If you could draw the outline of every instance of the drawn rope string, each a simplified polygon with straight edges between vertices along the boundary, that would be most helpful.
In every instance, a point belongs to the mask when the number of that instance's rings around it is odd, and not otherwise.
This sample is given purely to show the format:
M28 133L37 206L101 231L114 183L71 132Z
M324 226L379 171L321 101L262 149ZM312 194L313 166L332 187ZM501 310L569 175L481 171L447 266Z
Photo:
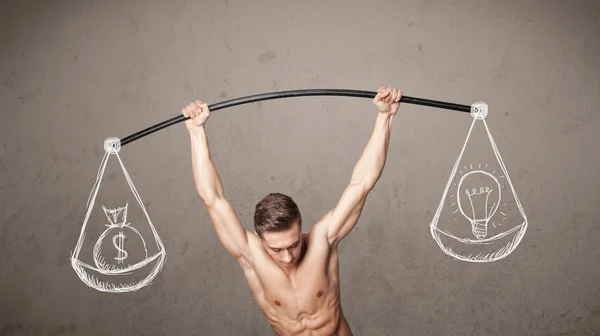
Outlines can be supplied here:
M96 181L90 193L86 206L88 209L83 224L82 233L85 232L85 228L90 215L94 206L97 195L110 155L112 154L117 157L128 184L133 194L145 215L148 220L150 220L149 215L137 190L135 187L133 182L118 153L120 146L117 139L117 142L112 142L107 148L100 165L97 175ZM73 256L77 258L83 242L82 236L76 246L76 250ZM152 231L155 231L151 223Z

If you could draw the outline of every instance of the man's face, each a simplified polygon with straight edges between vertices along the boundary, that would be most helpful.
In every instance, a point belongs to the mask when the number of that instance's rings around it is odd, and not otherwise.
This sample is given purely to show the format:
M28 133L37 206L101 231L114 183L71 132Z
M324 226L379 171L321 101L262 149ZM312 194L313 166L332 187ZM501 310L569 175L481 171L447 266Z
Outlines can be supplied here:
M302 249L302 234L301 225L296 221L289 230L278 232L264 232L263 235L262 242L265 248L274 261L278 263L281 267L288 268L296 266Z

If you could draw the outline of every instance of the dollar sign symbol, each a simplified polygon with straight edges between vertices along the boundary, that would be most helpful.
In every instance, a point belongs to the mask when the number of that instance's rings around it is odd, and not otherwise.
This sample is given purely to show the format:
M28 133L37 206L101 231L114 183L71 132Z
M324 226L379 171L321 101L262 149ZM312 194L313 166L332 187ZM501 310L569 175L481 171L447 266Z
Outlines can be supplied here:
M121 232L113 237L113 244L118 251L117 257L113 258L115 259L120 263L122 263L124 259L128 258L128 254L124 249L124 242L125 236L122 231Z

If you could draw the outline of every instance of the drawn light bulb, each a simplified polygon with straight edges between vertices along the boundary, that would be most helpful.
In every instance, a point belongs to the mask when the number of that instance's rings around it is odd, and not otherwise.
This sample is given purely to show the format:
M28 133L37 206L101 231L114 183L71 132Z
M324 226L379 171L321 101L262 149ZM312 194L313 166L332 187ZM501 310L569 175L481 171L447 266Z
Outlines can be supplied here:
M495 213L500 202L501 196L501 188L500 184L495 176L483 170L474 170L464 175L460 180L457 191L457 201L461 214L470 221L472 228L472 233L479 239L483 239L487 236L488 230L488 223Z

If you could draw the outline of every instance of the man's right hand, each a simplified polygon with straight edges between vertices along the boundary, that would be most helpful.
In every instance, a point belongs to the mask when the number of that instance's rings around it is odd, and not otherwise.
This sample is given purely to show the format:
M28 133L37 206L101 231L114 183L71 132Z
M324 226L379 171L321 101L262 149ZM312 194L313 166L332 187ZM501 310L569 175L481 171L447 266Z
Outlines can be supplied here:
M203 127L206 122L210 116L210 110L208 105L199 100L194 101L182 109L182 113L186 118L190 118L185 121L186 127L188 131L192 131L201 127Z

